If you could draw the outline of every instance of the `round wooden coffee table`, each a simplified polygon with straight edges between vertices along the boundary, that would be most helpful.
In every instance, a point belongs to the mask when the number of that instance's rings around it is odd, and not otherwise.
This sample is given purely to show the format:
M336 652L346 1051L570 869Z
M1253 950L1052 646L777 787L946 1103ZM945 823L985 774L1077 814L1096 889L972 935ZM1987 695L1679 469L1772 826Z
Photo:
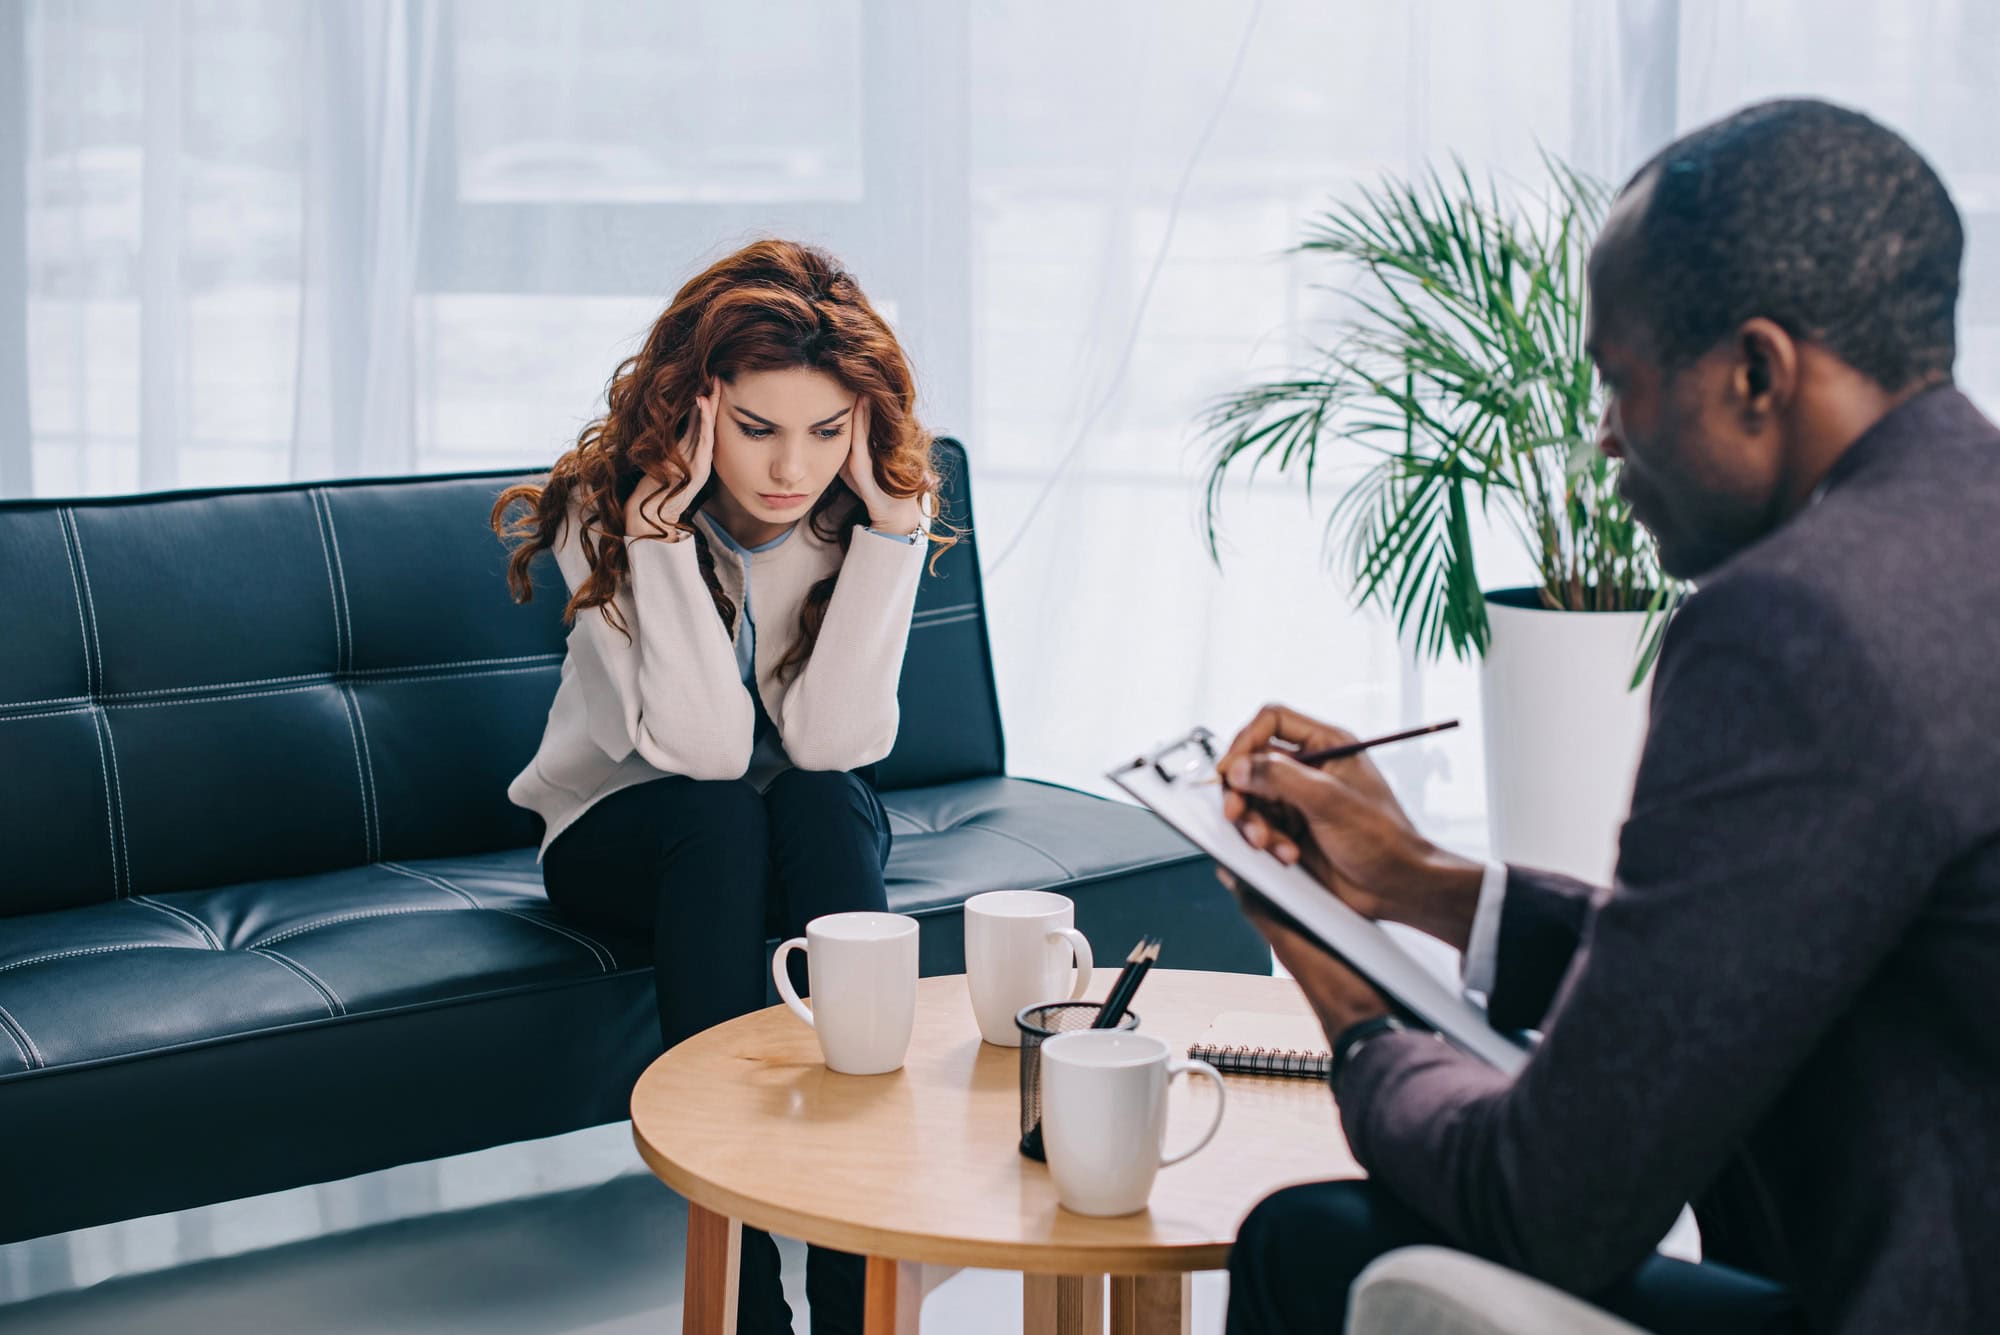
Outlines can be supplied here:
M684 1328L690 1335L732 1335L741 1224L868 1257L867 1331L884 1335L916 1330L926 1266L1021 1270L1029 1332L1101 1331L1105 1279L1110 1276L1112 1324L1117 1333L1187 1330L1191 1272L1223 1268L1241 1219L1268 1193L1290 1184L1363 1175L1347 1148L1328 1088L1317 1080L1228 1076L1228 1106L1216 1140L1189 1161L1161 1171L1147 1212L1114 1220L1082 1217L1060 1209L1046 1166L1019 1155L1018 1052L981 1043L962 975L922 980L914 1036L904 1069L885 1076L846 1077L825 1068L814 1034L781 1006L738 1018L689 1039L657 1059L638 1081L631 1103L637 1149L656 1174L690 1201ZM1308 1013L1296 985L1284 978L1155 969L1136 998L1142 1028L1184 1051L1219 1013L1233 1011ZM1204 1082L1176 1081L1167 1136L1170 1151L1199 1133L1214 1097ZM1096 996L1114 975L1101 969Z

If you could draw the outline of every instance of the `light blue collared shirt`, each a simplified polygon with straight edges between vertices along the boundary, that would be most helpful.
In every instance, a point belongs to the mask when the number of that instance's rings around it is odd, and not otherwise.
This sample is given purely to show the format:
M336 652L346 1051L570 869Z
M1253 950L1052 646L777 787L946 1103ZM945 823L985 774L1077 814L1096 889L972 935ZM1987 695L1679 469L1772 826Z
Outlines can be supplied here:
M736 637L734 647L740 678L755 696L755 639L756 629L752 601L752 564L749 557L773 550L784 543L796 529L796 524L768 542L754 547L747 547L737 541L720 523L711 518L710 529L728 548L743 558L744 573L742 605L739 611L742 633ZM888 540L912 545L919 539L915 536L889 534L864 526L865 531Z

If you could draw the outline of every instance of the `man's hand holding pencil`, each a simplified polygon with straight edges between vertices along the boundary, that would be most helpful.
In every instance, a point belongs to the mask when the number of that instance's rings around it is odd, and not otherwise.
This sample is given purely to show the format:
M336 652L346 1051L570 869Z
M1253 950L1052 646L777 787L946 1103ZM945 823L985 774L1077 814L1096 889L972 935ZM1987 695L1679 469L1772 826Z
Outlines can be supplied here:
M1251 844L1304 869L1348 905L1368 917L1411 925L1463 951L1469 939L1484 870L1483 865L1440 849L1418 832L1379 770L1364 752L1374 746L1442 730L1444 723L1363 742L1350 732L1276 704L1264 708L1237 736L1216 766L1224 788L1223 809ZM1298 982L1336 1049L1344 1031L1389 1012L1387 1000L1347 965L1265 910L1255 896L1238 895L1246 914ZM1218 866L1222 883L1237 891L1233 876Z
M1441 724L1363 743L1354 734L1279 705L1269 705L1238 734L1216 766L1224 786L1223 811L1252 844L1288 864L1299 864L1351 907L1369 917L1407 924L1463 950L1469 937L1484 868L1481 864L1438 848L1416 829L1382 775L1364 752L1366 747L1442 730ZM1306 763L1327 750L1341 753L1316 765Z

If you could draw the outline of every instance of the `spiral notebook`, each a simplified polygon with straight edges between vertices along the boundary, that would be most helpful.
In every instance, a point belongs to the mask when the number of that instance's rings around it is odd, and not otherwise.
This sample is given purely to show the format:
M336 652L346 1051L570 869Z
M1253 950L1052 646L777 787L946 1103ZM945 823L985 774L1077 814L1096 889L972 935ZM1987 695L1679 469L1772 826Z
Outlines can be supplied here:
M1223 1073L1327 1079L1331 1072L1331 1054L1324 1034L1318 1023L1310 1017L1274 1013L1230 1012L1219 1015L1188 1051L1189 1057L1209 1063Z

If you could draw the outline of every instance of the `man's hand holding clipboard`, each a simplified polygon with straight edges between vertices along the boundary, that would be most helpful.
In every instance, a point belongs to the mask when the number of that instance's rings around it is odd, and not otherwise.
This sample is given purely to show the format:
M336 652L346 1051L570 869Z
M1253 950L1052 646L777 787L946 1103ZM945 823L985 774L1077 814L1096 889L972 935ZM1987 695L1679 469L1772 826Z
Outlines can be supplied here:
M1527 1055L1518 1042L1491 1029L1480 1009L1440 982L1378 926L1376 920L1404 923L1463 949L1469 937L1483 873L1482 865L1440 850L1418 832L1353 735L1274 705L1265 708L1219 756L1206 729L1114 770L1109 776L1208 853L1317 1012L1331 1040L1397 1009L1504 1071L1517 1070ZM1313 767L1296 758L1334 749L1348 753Z

